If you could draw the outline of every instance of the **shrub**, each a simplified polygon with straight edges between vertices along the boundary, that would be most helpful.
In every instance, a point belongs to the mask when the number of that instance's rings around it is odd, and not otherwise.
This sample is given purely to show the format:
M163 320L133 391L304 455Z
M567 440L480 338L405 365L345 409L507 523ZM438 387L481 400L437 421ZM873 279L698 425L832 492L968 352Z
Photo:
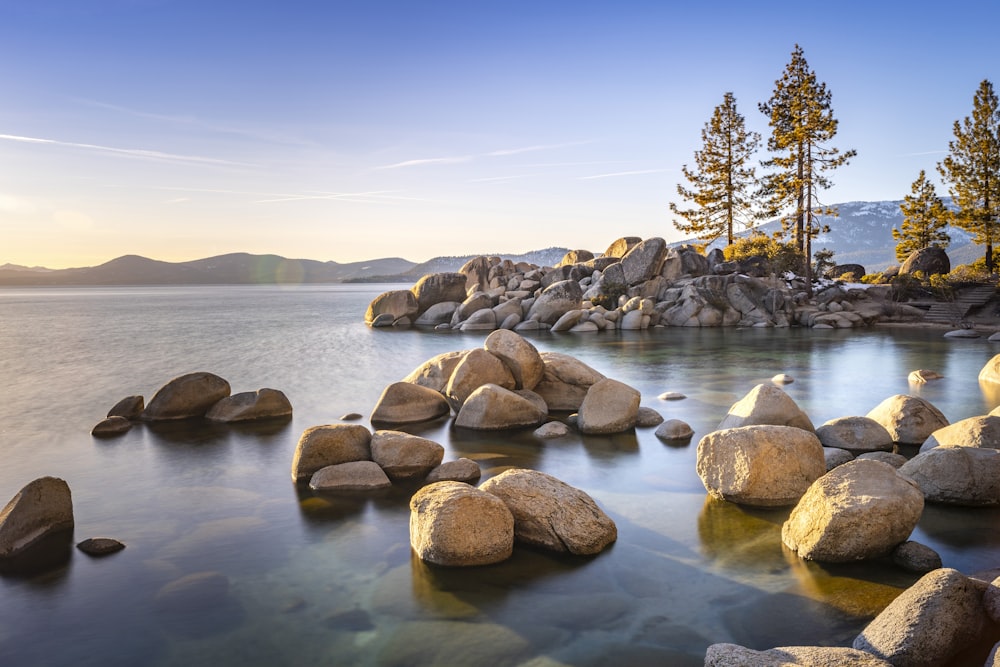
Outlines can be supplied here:
M723 250L726 261L739 261L754 257L762 256L766 258L773 272L782 273L788 271L800 273L804 264L804 257L791 242L783 243L760 233L755 233L746 237L740 238Z

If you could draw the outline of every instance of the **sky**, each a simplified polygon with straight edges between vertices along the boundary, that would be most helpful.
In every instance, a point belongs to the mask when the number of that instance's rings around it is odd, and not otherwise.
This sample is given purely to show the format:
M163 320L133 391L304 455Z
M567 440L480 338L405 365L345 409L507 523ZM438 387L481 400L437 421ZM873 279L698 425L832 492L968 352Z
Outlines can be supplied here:
M441 255L516 253L553 246L601 251L622 235L680 240L670 209L682 171L701 147L701 131L726 92L732 92L749 129L768 135L767 120L757 106L768 99L796 43L830 94L840 130L830 145L859 152L850 164L833 172L823 203L903 199L923 168L946 196L935 167L946 154L954 122L970 114L975 90L984 78L1000 84L996 38L1000 4L992 0L915 5L911 2L701 2L464 0L460 1L0 0L0 263L59 268L96 265L127 253L178 262L237 251L341 262L400 256L417 263Z

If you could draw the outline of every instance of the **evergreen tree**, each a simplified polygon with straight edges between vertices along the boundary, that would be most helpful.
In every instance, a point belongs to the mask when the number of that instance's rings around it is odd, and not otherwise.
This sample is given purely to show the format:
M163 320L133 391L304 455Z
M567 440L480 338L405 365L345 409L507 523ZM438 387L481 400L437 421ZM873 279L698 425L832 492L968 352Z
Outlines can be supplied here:
M762 165L776 170L764 178L764 193L768 199L769 214L774 215L791 210L782 220L784 234L791 232L796 247L807 259L811 254L811 239L824 230L817 222L818 215L836 215L836 210L824 207L819 203L818 192L833 185L824 173L846 164L857 154L854 150L842 152L826 144L837 134L838 122L833 116L830 93L824 83L818 82L815 72L810 70L801 47L796 44L782 77L776 81L772 97L758 107L768 117L772 133L766 145L774 155Z
M932 246L946 248L950 242L950 238L945 229L952 219L952 214L937 195L933 183L927 180L925 171L921 170L917 179L911 186L911 195L905 197L900 207L904 219L899 230L893 228L892 233L893 239L898 241L895 250L897 260L902 263L913 251Z
M974 97L972 116L954 123L954 140L949 142L949 154L938 166L938 170L949 187L949 191L958 210L955 220L957 226L974 234L975 243L986 245L985 254L986 271L992 273L994 269L993 244L997 236L1000 212L1000 106L991 82L983 79Z
M677 185L677 193L684 199L695 204L697 208L683 210L675 203L670 204L671 211L685 219L686 224L675 220L674 224L677 229L709 242L726 235L728 245L734 242L734 222L750 229L762 216L751 198L758 184L751 160L760 142L760 134L746 130L744 117L738 113L732 92L726 92L722 103L714 109L712 117L705 125L701 133L703 149L695 152L695 169L689 169L687 165L682 165L682 173L691 185L690 189Z

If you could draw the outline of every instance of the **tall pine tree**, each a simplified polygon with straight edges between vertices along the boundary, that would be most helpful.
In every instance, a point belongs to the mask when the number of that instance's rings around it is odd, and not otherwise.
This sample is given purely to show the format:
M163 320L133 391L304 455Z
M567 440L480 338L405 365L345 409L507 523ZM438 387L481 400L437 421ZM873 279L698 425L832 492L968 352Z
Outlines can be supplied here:
M934 185L926 177L925 171L921 170L917 179L911 186L911 195L905 197L900 207L903 216L903 220L899 230L892 228L892 238L898 242L895 249L896 259L902 263L913 251L932 246L946 248L950 242L950 238L945 229L952 219L952 213L944 205L941 199L937 196Z
M824 83L818 82L815 72L810 69L801 47L796 44L782 77L776 81L772 97L759 105L760 111L768 116L772 133L766 145L774 156L762 164L775 170L764 178L764 192L768 198L769 214L776 215L790 211L782 219L784 233L791 232L796 248L808 259L811 253L811 239L823 230L816 220L819 215L836 215L836 210L821 206L818 196L819 190L829 188L832 184L825 172L847 164L857 153L853 150L842 152L827 143L837 134L838 122L833 116L830 93ZM807 275L810 266L806 260Z
M972 116L954 123L954 140L949 142L949 154L938 166L938 170L949 187L949 192L958 208L955 225L973 234L975 243L985 245L986 270L992 273L994 269L993 248L1000 223L1000 107L991 82L983 79L974 97Z
M694 204L698 208L682 209L675 203L670 204L671 211L685 219L686 224L675 220L674 225L679 230L709 242L726 235L727 244L733 244L735 222L750 229L762 216L752 196L757 187L755 169L751 161L760 141L760 135L746 130L744 117L737 111L735 97L731 92L726 92L722 103L715 108L711 118L705 125L701 133L703 148L695 153L695 169L689 169L687 165L682 165L682 173L690 184L690 189L678 184L677 193L685 200Z

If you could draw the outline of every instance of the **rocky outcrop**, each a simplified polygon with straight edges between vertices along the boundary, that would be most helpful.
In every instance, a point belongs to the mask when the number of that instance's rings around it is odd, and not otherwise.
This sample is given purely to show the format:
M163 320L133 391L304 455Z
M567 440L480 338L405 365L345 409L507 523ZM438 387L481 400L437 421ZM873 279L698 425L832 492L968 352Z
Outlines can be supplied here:
M237 422L270 419L289 419L292 414L292 405L284 393L278 390L269 388L262 388L254 392L242 392L225 397L212 406L205 415L209 420L221 422Z
M943 568L928 573L889 604L854 640L853 647L886 660L896 667L928 667L945 664L961 650L978 639L983 629L985 615L982 602L983 590L966 576L954 569Z
M510 510L514 518L515 539L522 543L552 551L580 555L597 554L617 539L617 528L614 522L602 511L588 494L542 472L524 469L509 469L481 484L480 489L501 499Z
M603 434L618 433L630 430L636 426L641 396L639 391L621 382L605 377L590 386L579 408L578 427L583 434Z
M354 461L371 460L371 432L363 426L354 424L334 424L311 427L304 431L297 444L292 463L291 472L292 479L296 482L310 478L318 470L327 466Z
M873 460L855 460L839 466L815 481L798 502L782 528L782 542L802 558L826 562L851 562L884 555L906 540L916 525L924 506L923 495L915 483L889 465Z
M697 447L697 472L710 496L736 503L754 506L786 506L795 504L815 480L827 472L822 446L816 435L794 426L755 425L715 431L703 437Z
M379 430L372 435L370 442L371 457L392 481L422 479L442 462L444 454L444 447L429 439L399 431Z
M391 384L384 389L370 417L372 423L389 424L406 424L430 421L449 414L451 409L449 403L438 390L405 381Z
M898 471L913 480L929 502L969 506L991 506L1000 505L1000 450L971 447L937 447L919 454L903 465Z
M42 477L27 484L9 501L0 513L0 559L10 558L20 555L47 536L63 531L68 531L74 527L74 519L71 493L68 485L64 480L53 477Z
M928 401L920 397L898 394L885 399L865 416L881 424L889 433L894 442L912 445L920 445L935 431L949 424L947 418L934 406Z
M195 372L174 378L158 390L146 406L140 418L150 421L176 420L204 416L217 402L230 395L231 388L228 382L219 376L206 372Z
M410 500L410 545L421 560L444 566L474 566L498 563L510 557L513 551L514 537L514 518L506 504L496 496L460 482L442 481L424 487L415 493Z
M717 427L720 430L752 425L778 425L795 427L811 432L816 431L810 419L798 406L790 396L781 389L772 385L758 384L749 393L731 407L726 416Z
M846 450L855 455L876 451L892 451L894 447L893 438L883 426L869 417L851 416L833 419L816 428L816 433L824 446Z

